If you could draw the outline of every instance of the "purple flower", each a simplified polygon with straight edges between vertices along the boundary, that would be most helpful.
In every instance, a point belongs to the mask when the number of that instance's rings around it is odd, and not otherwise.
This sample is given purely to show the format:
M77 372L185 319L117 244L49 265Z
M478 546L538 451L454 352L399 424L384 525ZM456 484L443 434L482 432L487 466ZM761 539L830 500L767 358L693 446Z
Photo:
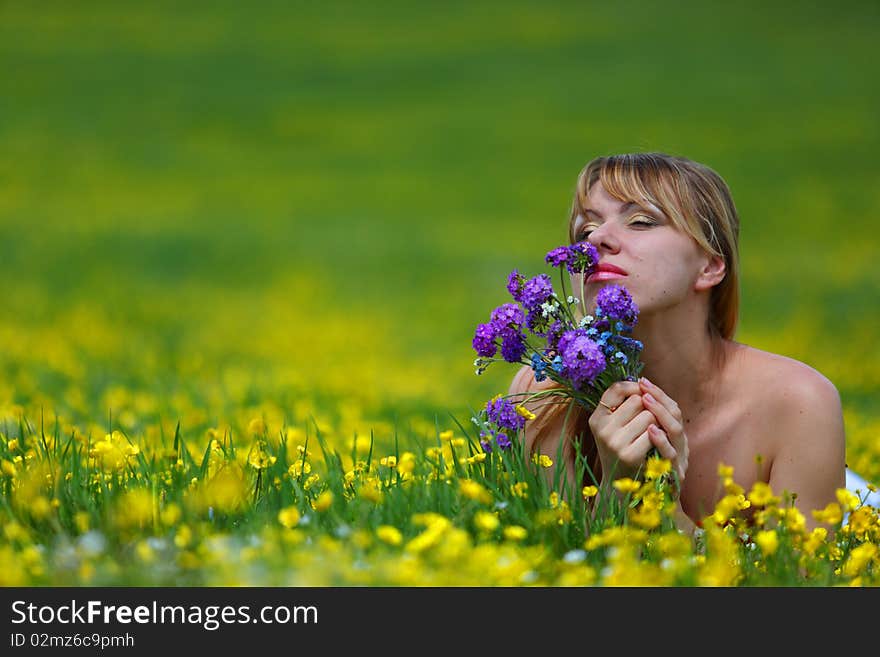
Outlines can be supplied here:
M579 273L586 272L594 267L599 259L598 249L591 243L583 241L567 246L561 246L554 249L546 254L545 261L555 267L561 267L564 263L570 273Z
M510 331L502 335L501 353L505 361L514 363L519 362L527 350L524 340L524 336L517 331Z
M633 325L637 321L638 309L627 289L620 285L609 285L604 287L598 292L596 301L598 307L606 317L612 320L620 320L628 324Z
M516 411L514 405L508 400L504 398L498 398L487 402L486 410L489 421L501 428L517 431L525 425L525 418Z
M548 329L545 336L547 341L547 347L549 351L558 351L558 343L565 330L565 325L557 319Z
M482 432L481 435L480 444L485 453L490 453L493 451L492 438L501 450L506 450L511 447L512 443L509 437L505 433L487 432Z
M494 309L491 314L491 322L494 326L497 334L504 336L506 334L512 332L519 333L520 327L524 320L524 314L521 308L517 304L507 303Z
M527 281L522 288L521 298L518 299L527 310L535 310L552 296L553 290L551 279L547 274L541 274Z
M568 377L577 389L585 382L591 382L606 368L606 360L601 347L588 337L582 328L565 332L560 339L558 347L563 365L563 374Z
M597 264L599 260L599 254L597 249L591 242L583 241L574 244L570 246L571 256L567 263L567 268L570 273L592 273L591 271Z
M543 337L549 321L549 317L544 315L544 314L539 307L529 311L526 317L526 326L535 334Z
M492 452L491 434L487 432L481 432L480 437L480 444L482 447L484 452L488 453Z
M495 439L500 449L505 450L510 448L512 444L510 438L506 434L502 433L497 433Z
M519 273L517 269L514 269L508 277L507 289L510 293L515 301L520 302L522 301L522 295L523 285L525 280L523 276Z
M483 323L478 325L472 343L474 348L479 356L484 357L493 357L497 351L497 346L495 340L497 336L497 329L495 325L491 323Z
M571 258L572 254L568 246L561 246L549 251L545 257L545 261L554 267L560 267L568 262Z

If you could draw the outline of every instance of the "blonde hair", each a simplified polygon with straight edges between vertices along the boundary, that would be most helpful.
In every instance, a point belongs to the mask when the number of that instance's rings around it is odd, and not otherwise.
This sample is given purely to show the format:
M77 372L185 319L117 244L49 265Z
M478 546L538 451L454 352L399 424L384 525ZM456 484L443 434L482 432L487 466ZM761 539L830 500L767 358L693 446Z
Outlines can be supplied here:
M707 327L713 346L713 356L720 364L724 352L720 347L723 340L732 338L737 326L740 302L738 241L739 233L739 217L730 191L724 180L709 167L683 157L654 152L597 156L583 168L577 179L569 220L569 238L572 243L577 241L574 234L575 218L584 214L590 189L599 180L610 195L623 202L650 203L657 207L681 230L688 234L708 253L723 258L725 265L724 279L711 290ZM587 409L579 407L573 418L574 436L581 436L581 451L596 477L599 465L594 442L589 434ZM533 427L539 434L567 409L567 404L548 405L548 410L534 421ZM566 457L574 459L574 447L568 439L565 444Z
M623 202L651 203L661 210L678 228L688 234L708 253L723 258L725 265L725 278L711 290L708 329L713 337L731 339L735 333L739 311L739 263L738 248L739 218L728 186L716 172L706 166L686 158L658 153L636 153L598 157L588 163L578 176L569 219L569 237L571 242L576 241L573 233L576 216L584 213L590 188L599 180L610 195Z

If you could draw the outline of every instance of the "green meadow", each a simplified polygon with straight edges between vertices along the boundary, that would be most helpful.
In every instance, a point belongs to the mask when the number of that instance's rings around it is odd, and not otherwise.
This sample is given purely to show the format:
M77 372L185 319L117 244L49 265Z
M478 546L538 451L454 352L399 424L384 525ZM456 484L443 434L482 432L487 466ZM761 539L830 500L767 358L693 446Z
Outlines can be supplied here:
M80 510L56 490L31 493L57 502L58 522L29 516L16 505L23 473L73 436L85 460L92 444L118 429L146 455L152 445L179 451L182 437L198 467L213 436L235 441L244 456L254 435L285 436L291 453L307 440L318 462L317 431L331 448L353 455L374 440L374 459L409 450L469 423L471 410L507 388L515 368L499 362L475 377L471 341L475 326L507 299L506 276L514 267L529 275L550 271L542 256L567 240L567 217L577 173L596 154L656 150L689 157L715 168L731 187L741 219L742 307L737 340L801 360L826 374L842 394L848 435L847 463L871 481L880 481L880 285L878 219L880 215L880 90L876 49L880 10L876 3L671 3L508 2L384 3L1 3L0 21L0 457L8 462L1 514L20 529L0 537L0 563L41 544L39 566L4 583L151 583L131 575L129 559L150 561L140 538L178 531L174 517L115 526L92 496ZM51 557L61 535L72 541L97 529L114 540L96 567L63 570ZM277 510L317 502L287 492L256 516L274 524ZM190 582L275 583L278 579L221 572ZM416 526L391 513L380 523L417 537ZM55 445L40 451L37 435L57 434ZM356 581L355 575L335 573L333 583ZM148 479L157 466L144 462L138 471ZM396 583L449 581L411 576Z

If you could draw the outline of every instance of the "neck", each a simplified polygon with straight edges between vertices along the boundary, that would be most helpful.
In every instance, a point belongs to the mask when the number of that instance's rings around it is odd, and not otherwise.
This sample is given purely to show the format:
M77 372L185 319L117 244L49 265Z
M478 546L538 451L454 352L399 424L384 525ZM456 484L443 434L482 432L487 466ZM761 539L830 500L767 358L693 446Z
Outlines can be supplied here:
M644 346L641 359L644 364L643 375L654 383L679 404L686 420L699 413L712 403L721 375L715 356L717 349L727 350L729 341L724 340L715 345L705 326L705 313L680 313L676 316L665 313L659 315L642 315L632 335L642 341Z

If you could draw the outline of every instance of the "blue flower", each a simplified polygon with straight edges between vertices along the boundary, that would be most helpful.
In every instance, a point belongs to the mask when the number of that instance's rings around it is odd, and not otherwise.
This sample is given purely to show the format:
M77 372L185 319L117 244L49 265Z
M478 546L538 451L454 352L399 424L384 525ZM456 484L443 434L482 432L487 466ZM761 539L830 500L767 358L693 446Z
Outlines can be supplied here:
M534 372L535 380L539 382L544 380L547 378L545 372L546 364L539 354L533 353L531 359L531 366Z

